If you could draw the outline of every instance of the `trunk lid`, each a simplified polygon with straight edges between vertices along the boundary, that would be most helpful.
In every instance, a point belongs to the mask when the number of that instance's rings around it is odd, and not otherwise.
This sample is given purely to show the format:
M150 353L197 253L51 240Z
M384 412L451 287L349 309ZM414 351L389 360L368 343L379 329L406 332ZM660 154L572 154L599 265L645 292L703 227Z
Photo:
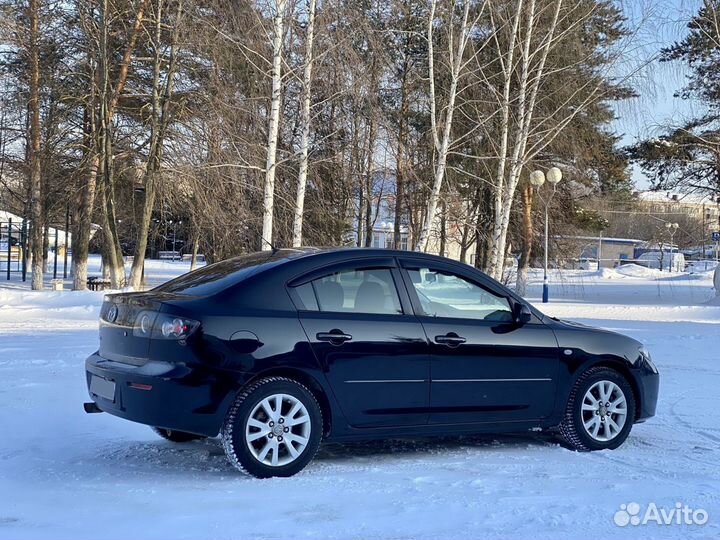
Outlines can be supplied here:
M155 315L162 309L162 301L172 295L149 292L142 293L120 293L106 296L100 312L100 342L99 353L101 357L111 360L134 365L143 365L147 362L150 343L150 337L143 337L133 331L136 325L140 323L141 314L147 314L149 323L151 328Z

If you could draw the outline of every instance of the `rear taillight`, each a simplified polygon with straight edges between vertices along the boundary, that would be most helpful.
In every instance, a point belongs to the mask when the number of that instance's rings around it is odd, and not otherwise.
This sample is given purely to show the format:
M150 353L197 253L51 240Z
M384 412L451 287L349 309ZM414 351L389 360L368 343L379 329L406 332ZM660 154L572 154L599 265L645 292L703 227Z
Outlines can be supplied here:
M160 326L160 331L163 337L169 339L182 339L187 337L200 325L197 321L181 318L172 318L172 320L169 319L163 320Z
M135 319L133 327L133 335L136 337L143 337L148 338L152 335L154 323L159 313L152 311L141 311Z
M199 322L191 319L180 317L149 311L142 311L136 318L133 330L133 336L140 337L158 339L182 340L189 337L200 326Z

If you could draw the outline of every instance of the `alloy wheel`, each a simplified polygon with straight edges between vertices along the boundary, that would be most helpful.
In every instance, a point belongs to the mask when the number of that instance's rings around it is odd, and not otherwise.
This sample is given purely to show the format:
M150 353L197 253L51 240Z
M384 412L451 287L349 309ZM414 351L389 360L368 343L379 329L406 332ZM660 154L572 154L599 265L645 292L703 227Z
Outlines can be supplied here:
M588 435L596 441L605 442L611 441L620 434L627 420L628 412L627 399L621 388L614 382L607 380L601 380L592 385L584 395L582 405L582 419L584 428Z
M311 429L311 420L307 409L303 403L292 395L284 394L273 394L261 400L252 410L248 418L245 431L245 441L253 457L263 464L272 467L281 467L293 462L300 456L308 445Z

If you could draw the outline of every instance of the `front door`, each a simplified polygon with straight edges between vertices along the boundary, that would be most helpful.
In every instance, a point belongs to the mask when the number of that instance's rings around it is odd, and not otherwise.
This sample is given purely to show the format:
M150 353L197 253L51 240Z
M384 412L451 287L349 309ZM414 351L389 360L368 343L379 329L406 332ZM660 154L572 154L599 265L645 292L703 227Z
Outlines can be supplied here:
M296 298L301 298L306 309L300 311L300 320L310 341L314 353L325 370L336 398L349 424L356 427L399 426L426 424L428 419L429 395L429 362L427 341L421 325L413 314L405 290L400 296L396 283L401 281L399 269L388 266L377 266L366 261L357 263L352 267L335 271L294 286Z
M551 414L554 406L557 373L559 364L557 342L552 331L538 320L520 325L514 322L512 301L491 280L483 280L471 272L460 272L439 262L436 268L424 262L414 263L410 260L403 262L405 278L430 344L431 364L430 424L523 421L540 419Z

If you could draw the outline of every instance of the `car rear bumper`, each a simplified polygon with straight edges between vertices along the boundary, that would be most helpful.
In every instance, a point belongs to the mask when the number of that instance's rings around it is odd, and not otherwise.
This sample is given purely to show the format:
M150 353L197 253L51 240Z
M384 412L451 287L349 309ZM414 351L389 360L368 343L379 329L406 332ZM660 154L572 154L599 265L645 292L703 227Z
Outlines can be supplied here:
M643 370L642 374L636 378L637 383L640 390L640 409L637 414L636 422L642 422L655 415L659 391L659 382L660 378L659 374Z
M151 361L141 367L108 360L95 353L86 359L86 376L89 395L101 410L122 418L147 425L210 436L215 436L219 433L224 417L233 395L234 384L215 373L204 369L192 369L185 365ZM106 398L91 391L91 382L94 375L114 384L114 393L109 389L113 384L95 384L95 390L106 393Z

